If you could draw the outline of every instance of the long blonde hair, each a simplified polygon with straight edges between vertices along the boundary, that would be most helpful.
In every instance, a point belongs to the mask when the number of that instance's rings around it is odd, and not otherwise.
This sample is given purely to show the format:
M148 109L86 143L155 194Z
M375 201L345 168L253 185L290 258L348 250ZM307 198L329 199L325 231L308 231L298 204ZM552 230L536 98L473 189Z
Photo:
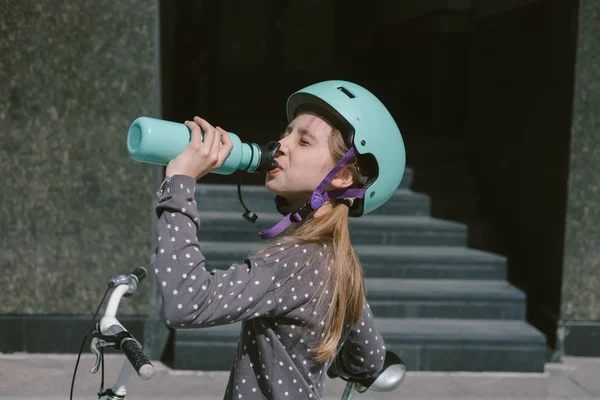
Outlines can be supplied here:
M349 210L350 204L347 199L330 200L332 210L317 218L314 217L314 212L303 222L291 226L285 233L285 237L279 240L297 243L314 243L331 247L325 258L326 268L324 272L324 282L331 293L331 302L328 306L325 328L320 343L311 352L315 361L321 363L333 356L343 332L344 325L355 325L360 321L364 309L365 287L363 276L363 268L351 244L349 228ZM348 150L340 131L332 127L329 144L334 164L338 163ZM352 175L353 181L352 187L361 187L361 172L356 159L349 161L346 167ZM322 292L317 304L319 308L324 298Z

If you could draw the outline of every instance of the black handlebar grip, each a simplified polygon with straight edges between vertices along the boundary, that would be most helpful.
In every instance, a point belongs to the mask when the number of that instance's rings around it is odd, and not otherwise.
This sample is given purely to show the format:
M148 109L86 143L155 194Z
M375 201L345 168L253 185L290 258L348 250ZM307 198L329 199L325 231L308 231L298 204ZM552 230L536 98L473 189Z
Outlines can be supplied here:
M137 277L138 281L138 283L142 281L147 275L146 269L143 267L139 266L138 268L137 266L131 274L135 275Z
M153 366L150 362L145 354L134 339L129 338L125 338L121 343L121 349L137 372L141 379L146 380L151 379L154 374L154 370Z

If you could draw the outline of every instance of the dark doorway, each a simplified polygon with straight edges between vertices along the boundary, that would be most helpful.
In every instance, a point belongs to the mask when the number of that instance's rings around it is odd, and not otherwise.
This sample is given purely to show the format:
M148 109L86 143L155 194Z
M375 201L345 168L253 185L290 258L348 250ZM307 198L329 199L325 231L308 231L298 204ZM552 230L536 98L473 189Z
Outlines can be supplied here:
M407 165L415 170L412 190L430 195L432 217L459 221L469 226L469 246L509 255L508 279L528 295L528 318L554 342L560 295L562 264L561 260L567 168L574 41L571 35L577 2L543 1L461 1L439 2L377 0L366 4L355 0L257 0L252 2L235 0L181 0L160 2L162 118L179 122L197 115L240 136L243 141L261 143L276 139L286 126L285 106L288 95L308 84L329 79L344 79L365 86L383 101L396 119L407 145ZM202 179L206 183L237 183L236 177L211 174ZM263 175L250 175L245 182L262 186ZM537 143L552 145L544 154Z

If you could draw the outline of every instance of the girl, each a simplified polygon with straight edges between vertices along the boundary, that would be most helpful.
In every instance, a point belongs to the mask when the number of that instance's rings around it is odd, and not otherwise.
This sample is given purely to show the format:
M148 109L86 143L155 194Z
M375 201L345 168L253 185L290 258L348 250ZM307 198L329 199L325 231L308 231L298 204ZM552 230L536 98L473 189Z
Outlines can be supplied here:
M166 323L175 328L200 328L243 321L240 338L224 399L322 399L326 375L347 378L372 376L382 368L386 349L366 300L362 266L350 243L348 219L368 213L388 200L397 188L404 172L405 156L403 141L393 118L377 98L360 86L344 81L327 81L312 85L293 94L288 101L287 113L290 123L280 141L280 146L275 158L278 167L267 173L265 187L276 196L277 210L286 216L278 225L259 234L264 239L284 234L257 253L249 255L242 264L232 264L228 270L205 271L205 260L196 237L201 223L194 199L196 180L220 167L232 148L227 132L198 117L184 123L191 129L191 141L185 150L167 165L166 178L158 193L160 200L156 210L158 218L158 245L153 258L154 270L161 289ZM201 129L206 133L201 141Z

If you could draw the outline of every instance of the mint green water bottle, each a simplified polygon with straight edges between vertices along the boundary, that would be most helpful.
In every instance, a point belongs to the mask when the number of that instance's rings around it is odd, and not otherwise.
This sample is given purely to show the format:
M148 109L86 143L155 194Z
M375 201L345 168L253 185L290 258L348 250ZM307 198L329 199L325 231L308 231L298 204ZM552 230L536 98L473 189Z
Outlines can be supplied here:
M140 162L162 165L166 165L186 148L191 138L191 131L185 124L147 117L139 117L130 126L127 138L127 149L133 159ZM254 143L244 143L236 134L228 132L233 148L221 167L211 172L228 176L237 170L252 172L268 171L277 167L274 158L280 144L276 141L271 141L264 146L260 146Z

